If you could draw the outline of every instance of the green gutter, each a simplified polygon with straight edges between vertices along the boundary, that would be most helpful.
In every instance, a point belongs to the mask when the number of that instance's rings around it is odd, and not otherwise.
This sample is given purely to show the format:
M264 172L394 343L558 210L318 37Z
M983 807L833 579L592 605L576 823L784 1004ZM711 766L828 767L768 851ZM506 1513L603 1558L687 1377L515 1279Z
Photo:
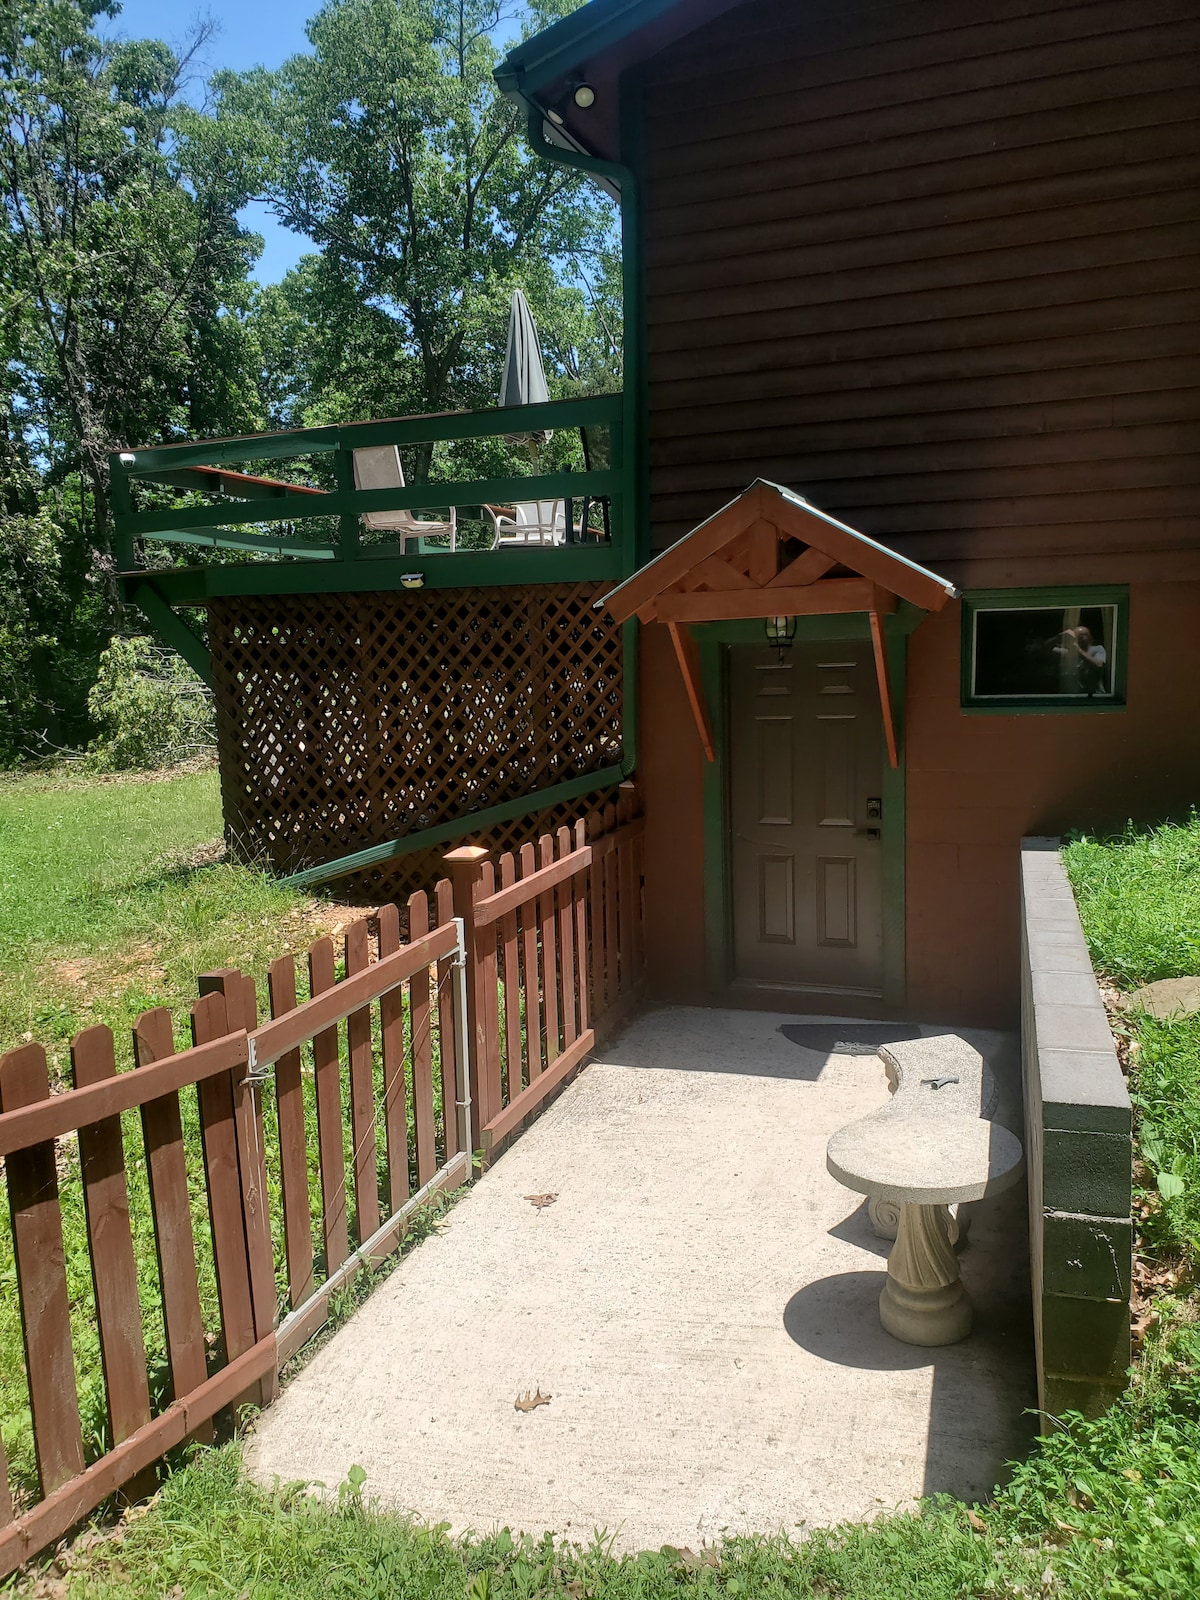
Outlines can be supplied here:
M562 75L582 61L597 55L677 4L681 0L593 0L550 26L515 48L497 70L497 78L506 93L510 82L518 80L526 93L533 92L546 82Z
M641 565L648 542L648 529L642 529L641 467L646 438L642 413L641 267L642 261L640 186L631 166L553 145L544 137L544 111L524 90L520 70L512 77L496 75L503 90L526 107L528 140L532 149L544 159L615 183L620 192L623 314L622 503L620 511L632 536L620 541L628 578ZM624 662L623 776L629 777L636 767L638 624L632 619L623 629Z
M518 799L507 801L412 834L338 858L334 861L303 870L277 880L285 886L299 888L312 887L462 836L502 821L509 820L618 783L628 775L625 761L557 784Z

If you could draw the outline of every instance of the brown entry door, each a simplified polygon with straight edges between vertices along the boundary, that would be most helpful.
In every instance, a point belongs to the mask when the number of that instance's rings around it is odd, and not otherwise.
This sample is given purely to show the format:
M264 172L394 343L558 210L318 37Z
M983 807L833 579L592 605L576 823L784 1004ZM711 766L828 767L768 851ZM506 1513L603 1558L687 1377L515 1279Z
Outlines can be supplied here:
M734 976L737 982L874 994L882 989L881 864L881 717L870 643L796 644L785 650L739 646L730 649L730 743Z

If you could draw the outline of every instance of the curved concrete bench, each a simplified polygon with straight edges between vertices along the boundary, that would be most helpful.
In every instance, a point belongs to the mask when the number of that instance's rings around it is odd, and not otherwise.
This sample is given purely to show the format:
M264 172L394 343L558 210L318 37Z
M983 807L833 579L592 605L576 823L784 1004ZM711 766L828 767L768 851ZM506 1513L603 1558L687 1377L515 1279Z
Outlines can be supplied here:
M1021 1143L1009 1130L990 1120L998 1099L994 1079L978 1051L957 1035L941 1035L880 1048L893 1093L889 1104L835 1132L827 1145L827 1168L845 1187L872 1197L877 1228L886 1234L887 1206L898 1208L895 1242L879 1307L884 1328L907 1343L932 1346L956 1342L971 1330L971 1305L961 1281L954 1249L958 1229L948 1207L997 1193L1018 1181L1024 1168Z

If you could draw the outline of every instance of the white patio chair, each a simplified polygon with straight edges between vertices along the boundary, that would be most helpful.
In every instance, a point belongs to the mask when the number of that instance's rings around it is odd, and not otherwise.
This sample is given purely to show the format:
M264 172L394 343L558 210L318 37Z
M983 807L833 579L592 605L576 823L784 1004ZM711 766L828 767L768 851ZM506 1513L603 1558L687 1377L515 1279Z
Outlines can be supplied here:
M566 514L564 500L550 500L515 504L511 507L485 505L483 508L492 520L494 529L492 549L513 546L553 546L566 544Z
M456 509L451 505L448 520L421 519L408 510L388 510L363 513L364 521L370 529L397 533L399 537L400 553L405 554L407 540L448 535L450 552L456 551ZM352 453L355 488L371 490L406 487L398 448L394 445L355 449Z

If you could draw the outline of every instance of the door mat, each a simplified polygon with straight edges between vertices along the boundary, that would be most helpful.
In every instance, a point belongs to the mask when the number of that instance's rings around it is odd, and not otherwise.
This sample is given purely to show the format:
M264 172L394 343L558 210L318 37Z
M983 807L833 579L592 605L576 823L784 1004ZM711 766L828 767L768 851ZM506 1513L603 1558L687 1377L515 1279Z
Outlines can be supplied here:
M806 1049L826 1055L835 1053L857 1055L873 1055L880 1046L920 1038L920 1028L902 1023L865 1023L847 1022L834 1024L785 1024L780 1026L779 1032L791 1042Z

